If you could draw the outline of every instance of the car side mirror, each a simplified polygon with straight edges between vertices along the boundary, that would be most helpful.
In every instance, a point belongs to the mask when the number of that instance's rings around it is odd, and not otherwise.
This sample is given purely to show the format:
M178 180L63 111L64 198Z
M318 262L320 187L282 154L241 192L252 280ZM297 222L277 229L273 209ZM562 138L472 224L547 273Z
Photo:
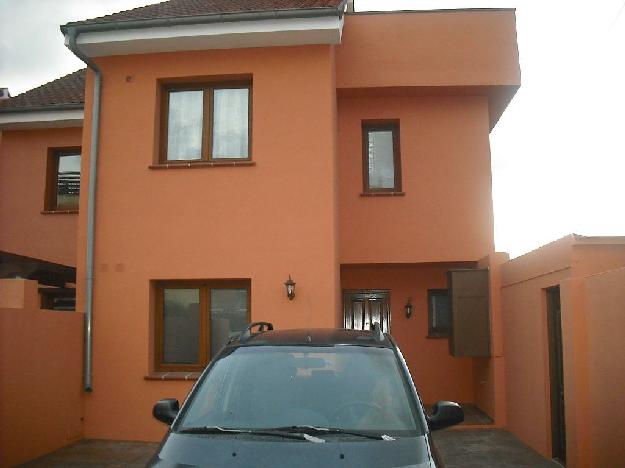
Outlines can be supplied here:
M432 415L427 417L429 427L431 431L434 431L460 423L464 421L464 413L460 405L457 403L449 401L439 401L433 406Z
M179 404L178 400L174 399L163 399L154 404L152 415L158 420L169 425L173 422L179 411Z

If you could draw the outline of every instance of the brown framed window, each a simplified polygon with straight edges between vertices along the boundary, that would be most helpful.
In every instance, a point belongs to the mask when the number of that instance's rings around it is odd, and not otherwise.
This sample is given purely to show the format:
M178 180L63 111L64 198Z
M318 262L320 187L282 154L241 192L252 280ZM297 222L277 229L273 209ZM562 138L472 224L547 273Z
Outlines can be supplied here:
M49 150L48 154L47 175L45 209L49 211L71 211L78 210L79 202L81 171L81 147L72 147L70 148L54 148Z
M363 189L365 193L382 193L386 192L395 193L401 192L400 140L398 119L387 121L366 121L362 122L363 145Z
M163 88L162 99L160 163L166 164L219 161L251 160L251 115L252 87L249 82L230 82L228 83L214 83L203 85L168 85Z
M211 280L209 281L169 281L156 283L155 348L155 371L201 371L211 359L231 337L243 330L250 320L250 280Z
M428 292L428 336L437 338L442 337L449 337L451 324L451 317L449 293L447 289L430 289Z

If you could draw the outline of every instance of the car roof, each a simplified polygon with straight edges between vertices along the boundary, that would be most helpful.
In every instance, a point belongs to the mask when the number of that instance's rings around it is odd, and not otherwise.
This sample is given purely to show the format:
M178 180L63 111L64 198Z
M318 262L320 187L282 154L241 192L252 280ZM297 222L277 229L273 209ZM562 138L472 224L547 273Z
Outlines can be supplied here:
M329 328L303 328L300 329L270 330L252 334L247 337L239 337L232 339L228 346L254 346L265 345L269 346L292 345L322 346L345 345L350 345L393 348L393 343L388 335L384 334L382 340L376 340L372 331L366 331Z

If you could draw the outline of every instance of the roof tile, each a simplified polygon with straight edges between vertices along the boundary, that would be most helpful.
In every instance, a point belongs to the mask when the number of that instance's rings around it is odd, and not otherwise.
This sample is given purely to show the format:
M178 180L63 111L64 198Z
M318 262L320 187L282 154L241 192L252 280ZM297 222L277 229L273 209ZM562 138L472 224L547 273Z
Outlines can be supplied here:
M55 106L68 105L74 104L79 105L84 104L86 68L77 71L6 100L0 100L0 111L11 109L24 109Z
M283 10L338 8L343 0L170 0L165 2L150 5L95 18L68 24L75 25L81 25L138 20L161 19L229 13L278 11Z

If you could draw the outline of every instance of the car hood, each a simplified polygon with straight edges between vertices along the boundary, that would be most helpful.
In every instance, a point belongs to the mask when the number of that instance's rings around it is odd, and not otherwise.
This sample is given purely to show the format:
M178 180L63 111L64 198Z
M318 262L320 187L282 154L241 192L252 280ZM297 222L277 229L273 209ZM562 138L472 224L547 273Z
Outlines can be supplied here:
M159 468L193 466L216 467L257 467L294 467L303 468L324 466L365 468L374 467L435 468L428 444L427 436L400 438L391 441L352 439L335 440L329 436L326 443L314 443L302 441L282 440L259 438L225 438L221 436L204 436L170 433L163 442L149 464Z

